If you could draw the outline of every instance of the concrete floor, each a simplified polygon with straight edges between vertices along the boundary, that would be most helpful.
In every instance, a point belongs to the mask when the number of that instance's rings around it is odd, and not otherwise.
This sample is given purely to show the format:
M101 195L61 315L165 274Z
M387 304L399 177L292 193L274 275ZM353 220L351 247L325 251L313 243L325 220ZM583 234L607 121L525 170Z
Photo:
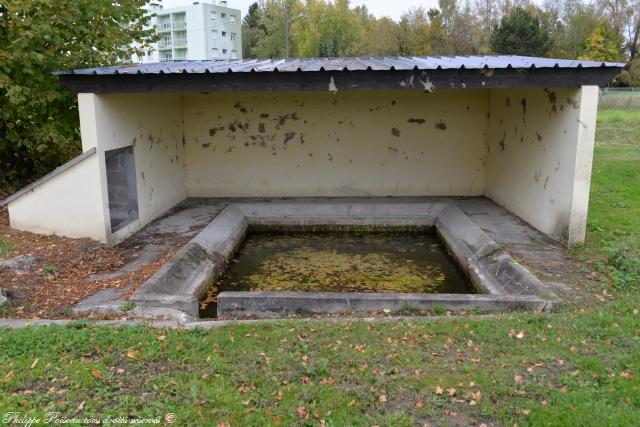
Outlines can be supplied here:
M407 203L444 202L456 204L477 225L498 243L503 245L511 254L563 300L573 300L579 293L577 283L585 276L580 271L581 265L567 254L563 245L554 241L499 205L484 197L403 197L393 198L394 202ZM146 265L157 261L162 251L177 246L177 242L193 237L216 217L220 211L230 203L251 202L280 202L295 203L299 202L364 203L376 203L389 200L389 198L315 198L277 199L272 198L256 199L236 198L230 199L206 198L186 199L121 244L137 248L137 254L132 261L115 271L97 276L95 280L114 279L125 276ZM125 287L118 289L106 289L84 300L76 306L76 311L82 312L90 310L105 311L112 311L123 303L123 295L129 290Z

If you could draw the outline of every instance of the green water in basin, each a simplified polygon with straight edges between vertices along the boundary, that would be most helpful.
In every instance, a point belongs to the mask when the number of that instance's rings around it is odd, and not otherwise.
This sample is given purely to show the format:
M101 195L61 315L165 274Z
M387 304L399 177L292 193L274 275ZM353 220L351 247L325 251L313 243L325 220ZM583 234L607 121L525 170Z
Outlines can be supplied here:
M469 282L433 232L415 233L346 234L342 233L250 233L230 262L228 268L201 303L201 317L215 317L217 294L223 291L286 291L331 292L406 293L476 293Z

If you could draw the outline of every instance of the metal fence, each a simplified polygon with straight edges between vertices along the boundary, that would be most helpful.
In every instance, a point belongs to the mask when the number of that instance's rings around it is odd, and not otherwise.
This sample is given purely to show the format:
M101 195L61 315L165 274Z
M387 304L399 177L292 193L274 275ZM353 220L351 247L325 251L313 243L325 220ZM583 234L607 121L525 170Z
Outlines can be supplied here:
M640 109L640 87L605 87L600 90L599 105L602 108Z

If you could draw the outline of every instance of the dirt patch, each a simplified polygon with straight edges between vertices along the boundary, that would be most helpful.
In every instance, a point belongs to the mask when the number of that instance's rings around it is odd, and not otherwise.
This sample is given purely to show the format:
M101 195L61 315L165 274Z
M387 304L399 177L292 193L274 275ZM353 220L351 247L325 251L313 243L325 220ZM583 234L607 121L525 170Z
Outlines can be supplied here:
M207 224L198 225L187 231L156 233L152 227L155 221L139 233L117 246L109 247L89 239L74 239L55 236L47 236L10 229L7 210L3 206L0 210L0 237L9 244L9 251L3 258L8 259L21 255L30 255L36 261L28 268L0 270L0 282L12 297L11 301L12 311L0 312L0 316L35 319L40 318L76 318L80 315L73 314L71 308L77 303L103 289L116 288L125 290L124 297L128 298L153 274L202 228ZM96 280L94 276L109 275L139 257L144 246L150 243L164 244L165 247L154 261L145 263L137 270L115 278Z

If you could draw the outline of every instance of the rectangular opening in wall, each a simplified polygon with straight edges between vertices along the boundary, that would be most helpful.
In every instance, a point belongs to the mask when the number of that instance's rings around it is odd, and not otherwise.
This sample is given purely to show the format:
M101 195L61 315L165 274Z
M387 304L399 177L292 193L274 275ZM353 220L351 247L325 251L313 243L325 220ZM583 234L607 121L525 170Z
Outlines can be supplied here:
M106 170L110 220L111 222L111 231L114 232L120 229L139 218L138 205L135 164L133 152L133 146L107 151L105 153Z

